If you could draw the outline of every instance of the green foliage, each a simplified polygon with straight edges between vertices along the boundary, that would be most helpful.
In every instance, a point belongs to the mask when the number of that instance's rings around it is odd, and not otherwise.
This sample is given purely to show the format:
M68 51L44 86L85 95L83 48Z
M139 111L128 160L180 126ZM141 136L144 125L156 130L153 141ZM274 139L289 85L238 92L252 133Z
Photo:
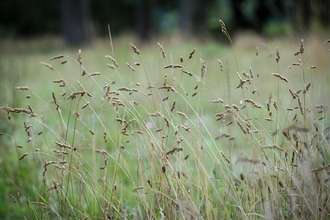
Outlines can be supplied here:
M292 26L288 23L281 21L275 22L277 21L271 21L266 24L263 31L267 36L274 37L278 37L289 36L293 34L293 30Z

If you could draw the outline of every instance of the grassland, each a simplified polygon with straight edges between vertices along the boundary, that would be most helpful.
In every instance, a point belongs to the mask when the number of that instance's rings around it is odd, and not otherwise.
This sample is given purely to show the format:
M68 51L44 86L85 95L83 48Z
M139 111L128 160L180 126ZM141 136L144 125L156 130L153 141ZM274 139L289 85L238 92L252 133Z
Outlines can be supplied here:
M250 35L242 35L232 39L233 45L211 41L202 44L197 41L182 42L173 38L160 38L143 45L133 38L125 36L114 40L99 40L90 48L65 48L55 39L3 42L0 63L2 77L1 84L1 139L0 182L2 187L0 215L2 219L24 218L31 219L244 219L328 219L330 214L329 197L330 148L329 93L329 42L327 38L311 36L305 38L268 39Z

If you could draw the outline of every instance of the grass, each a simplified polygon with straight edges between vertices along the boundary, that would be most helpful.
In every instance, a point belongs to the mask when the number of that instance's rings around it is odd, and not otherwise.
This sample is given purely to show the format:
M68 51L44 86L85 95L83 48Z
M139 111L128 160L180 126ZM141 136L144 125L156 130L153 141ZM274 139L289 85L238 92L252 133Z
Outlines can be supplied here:
M92 49L72 50L64 48L48 50L32 50L32 55L20 44L5 56L1 56L1 67L6 73L14 72L13 78L4 78L1 117L5 118L0 137L4 146L1 150L1 185L5 186L0 197L3 205L0 214L1 218L56 219L233 219L329 219L329 170L330 154L329 147L330 129L329 116L328 41L310 37L304 41L293 39L273 40L266 44L259 38L246 36L234 38L232 48L215 42L203 44L194 41L185 43L170 39L164 39L140 46L131 36L114 40L111 48L109 41L99 41Z

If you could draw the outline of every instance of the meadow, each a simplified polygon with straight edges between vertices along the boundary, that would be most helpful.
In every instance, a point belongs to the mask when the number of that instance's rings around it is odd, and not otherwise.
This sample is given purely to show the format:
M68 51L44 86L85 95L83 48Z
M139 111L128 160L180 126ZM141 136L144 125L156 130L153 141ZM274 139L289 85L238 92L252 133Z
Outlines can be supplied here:
M98 39L91 48L65 48L57 39L19 40L1 42L2 53L0 57L1 85L0 186L0 219L7 219L328 219L330 215L330 131L329 108L330 99L329 56L330 40L324 35L267 39L251 34L238 35L231 39L224 25L222 30L227 39L226 43L213 40L202 43L196 40L182 41L174 37L160 37L144 45L131 36L110 39Z

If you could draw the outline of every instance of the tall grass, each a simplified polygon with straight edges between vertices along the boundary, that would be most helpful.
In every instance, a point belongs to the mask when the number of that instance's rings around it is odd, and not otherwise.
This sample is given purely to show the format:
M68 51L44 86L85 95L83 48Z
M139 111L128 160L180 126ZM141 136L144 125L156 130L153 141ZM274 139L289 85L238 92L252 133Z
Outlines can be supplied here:
M327 69L317 67L319 51L327 49L329 41L320 44L315 50L305 47L305 42L299 40L301 46L291 54L282 54L280 47L274 53L261 45L249 52L251 63L240 62L239 48L234 48L236 54L232 61L226 61L225 57L209 56L210 62L194 47L188 52L173 55L166 47L166 43L154 43L157 53L148 46L141 47L127 41L131 50L124 61L117 60L115 47L114 52L97 58L103 67L96 65L88 69L88 55L80 49L76 57L59 54L40 63L53 79L46 85L20 85L16 87L17 91L28 94L25 106L1 106L10 125L2 136L10 137L7 159L2 162L1 175L10 190L3 192L13 217L47 219L255 219L328 219L330 211L329 202L330 134ZM223 25L225 35L231 40L229 34ZM232 69L227 62L237 63Z

